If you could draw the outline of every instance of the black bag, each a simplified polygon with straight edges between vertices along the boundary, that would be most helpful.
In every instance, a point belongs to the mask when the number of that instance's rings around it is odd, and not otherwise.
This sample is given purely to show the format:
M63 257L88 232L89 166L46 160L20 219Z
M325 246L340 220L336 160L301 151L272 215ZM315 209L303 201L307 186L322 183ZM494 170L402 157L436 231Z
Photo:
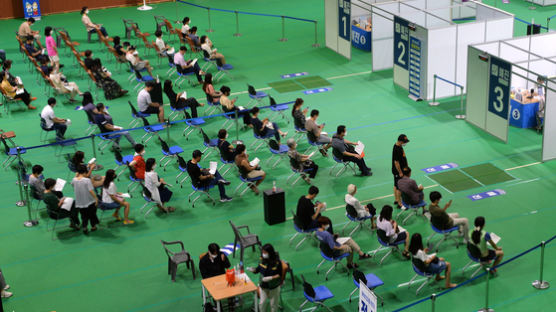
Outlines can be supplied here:
M314 298L315 298L316 294L314 289L311 284L310 284L305 280L303 275L301 275L301 276L303 283L303 287L304 291L309 297Z
M365 206L369 209L369 213L372 215L370 216L375 216L376 214L376 209L372 203L370 203Z
M362 272L358 270L354 270L353 273L353 278L361 284L367 284L367 281L365 276Z
M204 305L204 310L202 311L207 312L215 312L216 310L214 306L210 302L206 302Z

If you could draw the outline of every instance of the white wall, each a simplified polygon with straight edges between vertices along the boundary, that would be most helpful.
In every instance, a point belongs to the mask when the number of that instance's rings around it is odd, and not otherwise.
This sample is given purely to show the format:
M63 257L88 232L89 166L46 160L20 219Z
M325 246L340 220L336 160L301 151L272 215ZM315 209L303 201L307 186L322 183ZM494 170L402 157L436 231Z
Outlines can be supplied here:
M547 81L547 87L546 104L544 124L543 146L542 153L542 160L545 161L556 159L556 92L549 89L548 88L556 89L556 82L552 81Z
M455 81L456 39L456 27L452 26L448 26L450 27L431 29L428 30L427 60L427 94L426 99L433 99L433 90L434 74L450 81ZM450 84L441 81L437 81L436 90L436 97L439 98L450 96L455 94L454 86Z
M393 68L393 14L387 12L397 12L398 4L396 3L387 3L385 4L381 4L377 6L373 6L372 19L373 23L373 27L371 39L372 41L371 45L372 53L372 71L378 71Z
M325 43L327 47L334 51L338 51L338 40L337 42L338 34L338 5L336 0L325 0Z
M466 69L467 65L467 61L468 45L474 44L482 41L481 38L484 38L484 34L485 30L484 26L485 22L483 21L481 22L458 24L457 27L457 49L456 72L456 77L455 82L464 86L466 85L467 79L467 73ZM497 51L497 43L493 46ZM463 92L466 92L465 88Z
M556 4L556 0L533 0L534 3L545 6L554 5Z
M531 52L542 56L547 58L556 56L556 31L551 33L543 34L542 35L530 36L531 40Z
M502 40L509 39L513 37L514 29L514 18L511 16L509 16L504 18L495 20L491 20L487 21L486 34L486 38L483 40L486 42L498 40Z
M483 52L472 46L468 46L467 77L466 116L466 121L484 130L486 127L486 116L488 96L488 77L489 73L488 68L488 62L481 61L478 56L482 54Z

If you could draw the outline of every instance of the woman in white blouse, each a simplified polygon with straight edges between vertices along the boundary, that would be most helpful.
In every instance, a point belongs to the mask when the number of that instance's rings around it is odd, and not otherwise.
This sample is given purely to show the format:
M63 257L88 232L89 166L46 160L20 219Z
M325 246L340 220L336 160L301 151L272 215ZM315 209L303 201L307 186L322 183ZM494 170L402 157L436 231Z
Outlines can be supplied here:
M82 96L83 94L75 82L68 82L63 74L59 70L58 65L55 65L52 71L49 76L51 82L53 86L58 92L63 94L68 93L70 94L70 101L74 101L75 96L78 95Z
M119 214L119 209L124 206L124 219L123 223L126 225L135 223L133 222L135 221L128 218L130 208L130 204L124 200L123 193L117 192L117 188L114 182L113 182L117 177L113 169L106 170L105 179L103 183L102 196L102 205L108 209L115 209L113 216L117 221L121 221Z
M457 284L451 283L451 264L444 259L436 256L436 254L427 254L428 248L423 248L422 237L418 232L412 235L410 244L409 249L414 259L417 259L423 262L424 266L425 273L432 274L436 274L436 281L439 281L445 279L445 288L453 288L457 286ZM439 274L446 270L445 277Z
M172 192L166 187L167 183L163 179L158 177L158 174L154 170L156 167L156 162L154 158L148 158L146 162L145 182L145 186L150 193L150 197L157 205L159 209L165 212L172 212L176 208L169 206L164 205L172 198Z
M185 17L182 21L182 23L181 32L184 38L189 34L190 27L189 22L190 24L190 19L189 17Z
M363 206L358 199L354 197L357 191L357 187L353 184L349 184L347 188L347 193L345 196L345 202L356 210L359 218L371 217L372 229L376 228L375 219L376 221L375 213L376 215L376 210L372 204L368 204Z
M216 60L218 66L222 66L226 64L226 60L222 53L217 52L217 49L213 48L212 42L210 40L206 35L202 35L200 39L201 44L201 48L204 52L205 57L207 57L212 60Z
M386 236L388 240L387 243L392 244L406 241L405 242L405 247L403 252L403 256L409 259L409 253L408 249L409 245L409 234L406 230L399 226L396 221L392 219L393 208L389 205L385 205L381 210L380 215L378 219L377 226L378 230L384 231Z

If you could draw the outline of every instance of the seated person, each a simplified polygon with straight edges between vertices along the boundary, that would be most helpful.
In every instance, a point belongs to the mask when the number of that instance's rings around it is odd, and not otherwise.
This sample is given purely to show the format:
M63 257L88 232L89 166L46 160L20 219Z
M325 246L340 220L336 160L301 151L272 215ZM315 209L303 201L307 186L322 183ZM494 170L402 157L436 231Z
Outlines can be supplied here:
M469 234L469 223L467 218L460 218L458 213L447 213L446 210L453 204L451 199L442 209L440 206L440 201L442 197L439 191L432 191L429 196L431 203L429 206L429 211L431 215L431 222L437 229L442 230L446 230L454 227L455 226L459 226L459 232L463 235L464 241L467 245Z
M13 87L18 86L19 83L20 85L20 81L21 79L12 75L10 71L12 66L13 62L12 60L6 60L2 65L3 70L6 74L8 76L8 80Z
M51 66L49 66L49 64L48 60L47 60L43 58L43 59L40 60L40 68L43 73L48 77L52 71L53 69L53 67Z
M451 264L443 258L439 258L436 254L427 254L429 248L424 248L421 235L422 234L416 233L412 235L410 244L409 249L414 259L420 260L424 264L424 272L428 274L436 274L436 281L439 281L445 279L445 288L453 288L457 286L457 284L451 283ZM446 270L446 275L441 277L440 273ZM423 268L418 268L422 270Z
M6 60L6 54L5 50L1 49L0 50L0 63L4 63Z
M350 255L346 258L348 269L356 268L359 266L353 262L353 257L356 252L359 256L359 260L368 259L372 257L370 255L362 252L359 246L353 239L349 238L344 242L340 243L338 241L339 235L327 230L329 230L331 222L329 218L322 216L318 218L318 222L319 226L317 230L316 235L320 242L327 244L330 249L332 250L333 254L328 256L332 256L336 257L347 253Z
M24 86L20 84L16 87L9 82L8 75L6 72L2 71L0 74L2 80L0 86L3 92L8 98L16 100L19 99L26 105L29 110L33 110L37 108L30 103L38 98L32 97L31 96L24 87Z
M306 120L304 127L306 129L308 137L312 142L319 143L323 144L323 150L320 150L324 157L326 156L326 152L331 146L332 140L327 134L322 131L325 125L325 124L318 125L316 122L319 115L319 111L315 109L310 112L310 118Z
M360 171L363 176L372 176L371 168L367 167L366 163L361 155L357 154L354 147L357 143L346 140L344 138L347 132L345 125L341 125L337 127L337 133L333 137L332 142L332 146L335 152L338 156L335 157L341 157L342 161L353 162L358 166Z
M86 50L84 53L85 58L84 59L84 63L86 68L90 70L92 68L94 60L92 56L93 56L93 52L90 50Z
M480 250L481 256L480 261L485 262L494 260L491 271L493 274L497 271L495 268L502 260L504 254L502 248L500 247L493 241L489 232L484 231L485 222L485 218L481 216L477 216L474 221L475 228L470 234L470 239L469 243L475 246ZM491 245L495 249L488 249L487 243Z
M289 138L287 141L287 145L289 149L288 154L289 158L293 160L300 166L296 169L300 171L303 179L309 184L311 184L311 179L315 178L318 171L318 166L315 162L310 159L310 155L305 155L300 153L296 150L297 144L294 138ZM307 177L306 172L309 176Z
M29 177L29 183L32 197L36 199L41 200L45 189L44 183L42 175L44 168L40 165L34 165L32 168L32 173Z
M164 116L164 109L162 103L152 102L150 93L156 85L155 81L147 81L144 88L139 92L137 98L137 102L138 108L141 113L148 114L153 114L158 115L158 123L165 123Z
M220 98L222 94L221 92L215 91L212 81L212 74L210 73L206 73L204 79L202 89L207 96L207 100L212 102L213 103L219 103Z
M177 94L175 92L173 89L171 80L165 80L164 85L164 92L170 101L171 106L176 109L181 109L188 106L191 110L191 115L194 119L198 117L197 107L205 106L201 104L193 97L186 97L187 93L185 91Z
M145 170L146 164L144 158L145 150L144 145L139 143L134 146L135 153L134 154L133 160L129 163L129 165L132 169L136 178L142 180L146 179L145 178Z
M300 197L297 204L296 214L297 220L302 229L303 230L307 230L314 229L319 227L318 218L321 217L321 211L324 211L326 208L326 203L324 203L317 201L314 204L313 201L319 193L319 188L313 185L309 187L308 194ZM333 234L332 224L330 222L330 226L327 231Z
M354 197L357 191L357 187L353 184L349 184L347 188L347 193L345 196L345 203L353 207L357 213L358 217L361 218L371 217L372 229L376 229L376 222L375 224L376 216L376 210L374 206L370 203L364 206L360 202L357 198Z
M235 161L236 151L234 147L234 146L227 141L228 135L228 133L226 129L220 129L217 136L218 136L218 144L217 146L220 152L220 154L221 158L228 162Z
M189 22L190 24L190 18L188 17L184 17L184 18L182 21L181 33L183 37L184 37L188 36L190 28Z
M297 98L293 106L292 111L292 116L294 120L294 124L296 128L301 130L305 130L306 119L306 115L308 111L308 108L300 109L304 102L302 98Z
M220 202L228 202L232 200L232 198L227 196L225 192L225 186L230 184L230 182L224 179L217 170L214 174L210 173L208 168L200 168L199 163L201 160L203 153L199 150L195 150L192 154L192 159L187 162L187 171L191 179L194 186L198 188L203 188L211 186L217 185L219 190L220 196Z
M114 36L113 39L113 46L116 52L116 53L121 61L126 61L126 53L127 49L121 46L121 40L119 36Z
M424 199L423 187L422 185L418 185L414 179L411 179L411 168L407 167L402 169L403 176L398 182L398 188L402 195L402 199L404 198L409 201L407 204L414 205L421 203ZM423 214L425 211L425 207L423 207Z
M44 185L45 190L42 196L44 202L45 202L48 214L50 218L55 219L62 219L68 217L70 218L70 227L75 230L79 230L79 226L78 211L75 207L75 201L69 211L60 207L64 204L65 197L58 197L53 190L56 183L56 180L49 178L45 180Z
M156 41L155 39L155 44L161 56L172 57L175 52L174 48L165 43L162 37L162 35L163 35L161 30L157 30L155 33Z
M274 136L275 140L280 144L281 137L286 137L287 133L280 130L277 124L273 122L270 122L268 118L265 118L261 121L258 117L260 111L258 107L254 106L251 110L252 119L251 117L251 123L253 127L253 131L259 136L263 137L267 137Z
M60 93L64 94L66 93L70 94L70 101L72 102L76 101L74 96L78 95L82 96L83 94L75 82L68 82L66 78L59 70L58 65L55 65L52 71L49 76L54 88Z
M393 208L389 205L385 205L382 209L379 216L377 224L377 230L383 231L386 239L385 243L392 244L405 241L403 256L409 259L409 254L408 250L409 244L409 233L405 229L398 225L396 221L392 217Z
M106 99L109 100L117 98L125 95L128 91L123 89L117 81L111 78L111 74L102 64L99 58L93 60L90 71L96 80L96 84L103 89L104 94Z
M255 194L259 195L258 185L263 182L267 174L263 171L262 171L259 165L255 166L251 166L248 156L246 152L246 148L244 144L238 144L236 148L235 164L238 168L240 174L243 178L248 179L253 179L262 177L249 186Z
M37 61L39 62L43 59L49 61L48 56L43 54L43 48L37 49L34 44L34 39L32 36L28 36L27 38L26 36L26 42L24 45L24 47L27 51L29 55Z
M86 165L84 162L85 156L83 151L78 150L72 157L68 165L70 170L75 173L81 164L86 167L88 171L84 175L85 178L90 178L92 183L95 188L100 187L103 183L104 177L97 175L92 175L92 170L101 170L104 168L100 165L96 164L96 160L92 162L90 161Z
M99 113L94 102L92 95L89 91L87 91L83 93L82 104L83 110L89 113L94 117L94 115Z
M187 50L186 46L181 46L179 52L174 54L174 63L176 66L176 70L181 74L186 74L192 72L194 72L197 78L199 84L203 84L203 80L201 76L205 74L201 69L197 61L195 60L190 60L186 61L184 56Z
M226 113L238 111L238 118L240 115L243 119L244 124L251 127L251 118L248 111L241 107L235 106L235 102L237 101L237 97L231 100L229 98L231 91L230 87L225 86L220 87L220 103L224 112ZM235 119L235 114L230 116ZM211 74L206 74L209 75Z
M226 60L225 58L221 53L217 52L217 49L213 48L212 42L210 41L206 35L200 37L201 48L205 57L212 60L216 60L217 65L220 67L226 64Z
M153 77L152 69L153 69L148 60L144 60L140 58L137 51L135 46L131 45L130 45L126 52L126 60L130 62L134 69L138 71L143 71L141 70L146 69L150 76Z
M92 22L88 16L89 11L88 7L84 6L79 14L83 15L81 19L83 24L86 28L87 32L92 33L96 33L97 28L102 34L102 35L108 39L108 35L106 29L101 25L103 24L96 24L92 23Z
M175 211L175 208L171 206L166 206L166 203L172 198L173 192L166 187L167 183L161 178L159 178L158 174L155 172L156 162L154 158L148 158L145 165L145 187L149 192L151 194L144 194L147 196L153 201L154 201L159 209L164 212L171 212Z
M99 114L95 114L94 119L96 124L99 126L101 133L105 133L110 132L121 130L124 128L119 126L114 125L114 122L112 117L108 112L105 107L103 103L99 103L95 106L98 113ZM136 143L127 130L123 132L116 133L117 137L113 139L113 147L116 149L120 149L119 143L122 135L124 136L133 147Z
M226 273L226 269L230 268L231 266L230 262L227 257L224 253L220 251L220 247L215 243L208 244L208 251L200 255L199 260L199 270L203 279L204 279L224 274Z
M197 28L198 27L194 26L190 28L188 36L193 42L195 46L195 47L199 48L201 45L199 37L197 34Z
M20 25L17 34L21 39L30 37L33 39L32 40L36 41L40 48L41 49L43 49L42 43L40 41L40 36L39 31L32 31L31 26L35 23L35 19L32 17L30 17Z
M64 140L64 136L67 129L67 125L68 119L65 119L56 117L53 109L56 104L56 99L52 97L48 99L47 104L41 112L40 117L45 121L44 127L46 131L52 130L56 130L56 140L60 141Z
M126 225L135 223L133 222L135 221L128 218L130 208L130 204L122 197L122 193L117 192L117 187L113 181L117 178L115 171L112 169L106 170L106 172L102 190L102 202L105 207L109 209L115 209L113 216L117 221L121 221L119 214L119 209L124 206L124 219L123 223Z

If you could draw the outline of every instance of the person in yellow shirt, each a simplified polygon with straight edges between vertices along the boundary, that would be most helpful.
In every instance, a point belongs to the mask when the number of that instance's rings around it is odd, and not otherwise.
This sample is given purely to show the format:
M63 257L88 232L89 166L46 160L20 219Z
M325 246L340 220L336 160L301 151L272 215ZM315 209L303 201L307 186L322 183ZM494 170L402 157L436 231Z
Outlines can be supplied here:
M31 97L29 93L23 88L23 85L13 86L9 82L7 73L3 71L0 72L0 76L2 79L0 86L1 92L11 99L21 99L25 105L27 105L28 109L33 110L37 108L31 105L31 101L38 99L35 97Z

